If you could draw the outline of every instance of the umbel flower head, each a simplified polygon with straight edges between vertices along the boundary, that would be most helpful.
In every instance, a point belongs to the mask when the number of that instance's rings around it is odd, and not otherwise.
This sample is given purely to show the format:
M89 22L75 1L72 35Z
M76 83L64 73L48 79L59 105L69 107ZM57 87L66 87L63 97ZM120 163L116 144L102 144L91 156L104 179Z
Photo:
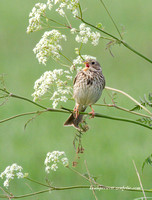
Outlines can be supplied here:
M67 157L66 156L64 151L54 151L52 152L48 152L45 160L44 163L46 167L45 166L45 171L48 173L50 173L50 170L56 171L58 168L58 164L60 164L66 167L69 165L69 162Z
M35 5L29 15L29 26L27 28L27 33L34 32L39 30L42 29L42 22L41 18L44 17L45 19L45 13L47 9L51 11L54 5L58 4L59 5L57 9L56 10L57 13L63 17L65 16L65 8L71 11L74 17L75 17L79 14L78 13L79 0L49 0L45 3L39 3L35 4Z
M35 83L34 88L35 92L31 95L34 97L34 101L42 96L47 93L49 94L51 100L53 101L52 106L53 104L53 108L56 108L59 102L65 102L68 100L68 96L71 96L72 94L72 88L68 82L72 80L72 76L70 75L70 71L61 69L56 69L52 71L46 71Z
M51 56L56 59L59 59L60 55L60 53L59 53L62 49L61 45L59 44L61 39L62 39L66 40L66 36L61 34L58 30L52 29L54 30L48 31L46 31L39 42L33 50L36 55L37 59L38 59L39 63L46 64L47 61L50 56Z
M41 16L44 15L45 11L47 7L46 4L42 3L39 3L35 4L35 5L29 15L30 19L29 20L29 26L27 28L27 33L34 32L41 29L42 28L41 23Z
M24 178L26 175L27 177L27 174L23 174L22 172L23 168L15 163L10 166L7 166L5 170L0 174L0 177L1 179L6 178L6 179L3 184L5 188L6 187L10 187L9 186L10 181L16 177L19 178L17 179Z
M47 3L47 5L50 11L53 7L53 5L59 4L58 8L56 10L63 18L65 15L65 8L71 11L74 17L76 17L78 14L78 9L79 3L78 5L79 1L80 0L48 0Z
M96 32L91 31L91 28L86 26L84 23L81 23L79 27L79 31L78 29L79 34L77 34L75 39L78 43L82 43L86 44L90 39L91 43L95 46L98 45L100 37L101 37L100 33L96 31ZM75 28L71 29L71 33L73 34L77 31L74 29Z

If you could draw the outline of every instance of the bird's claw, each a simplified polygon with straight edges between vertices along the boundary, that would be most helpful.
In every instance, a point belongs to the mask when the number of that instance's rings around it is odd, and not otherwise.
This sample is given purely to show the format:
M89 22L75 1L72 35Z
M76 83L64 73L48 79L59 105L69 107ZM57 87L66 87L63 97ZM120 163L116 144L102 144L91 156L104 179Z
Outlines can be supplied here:
M90 119L95 117L95 113L96 112L92 111L88 113L92 116L90 117L88 118Z
M76 118L77 118L79 114L79 110L78 109L79 105L75 107L73 112L76 114Z
M94 118L95 117L95 113L94 110L90 104L91 111L92 110L89 114L92 115L89 119Z

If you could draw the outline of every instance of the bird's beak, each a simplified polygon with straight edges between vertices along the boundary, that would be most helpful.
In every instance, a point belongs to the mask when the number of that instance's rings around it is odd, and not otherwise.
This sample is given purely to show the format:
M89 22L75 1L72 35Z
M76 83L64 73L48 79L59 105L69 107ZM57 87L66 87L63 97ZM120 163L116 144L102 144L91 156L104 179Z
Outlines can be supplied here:
M89 68L89 63L85 61L84 60L85 68L84 67L83 71L87 71Z

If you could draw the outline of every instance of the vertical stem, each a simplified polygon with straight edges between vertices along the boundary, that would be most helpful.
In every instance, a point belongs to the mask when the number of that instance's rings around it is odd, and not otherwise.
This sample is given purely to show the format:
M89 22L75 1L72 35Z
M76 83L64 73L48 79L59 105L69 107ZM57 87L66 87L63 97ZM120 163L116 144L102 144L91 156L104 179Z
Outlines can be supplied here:
M103 0L100 0L100 1L108 14L114 25L116 29L119 34L120 38L123 39L123 38L115 22L107 8L104 3Z

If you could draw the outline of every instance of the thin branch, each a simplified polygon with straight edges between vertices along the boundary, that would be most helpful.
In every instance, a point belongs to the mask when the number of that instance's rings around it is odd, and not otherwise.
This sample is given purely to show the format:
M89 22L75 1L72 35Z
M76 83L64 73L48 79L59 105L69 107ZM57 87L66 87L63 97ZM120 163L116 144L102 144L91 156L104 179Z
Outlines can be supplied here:
M126 96L138 105L144 110L152 116L152 114L146 107L142 105L136 100L128 94L123 91L113 88L106 86L105 89L117 92L122 94Z
M29 181L33 182L42 186L49 187L50 189L50 185L47 185L42 183L38 181L36 181L30 178L26 177L25 179L29 180Z
M96 112L94 116L96 117L108 119L112 120L121 121L127 122L139 125L152 130L152 127L149 126L145 124L141 123L137 121L131 120L126 118L122 118L111 116L101 114L97 113ZM27 113L23 113L18 115L13 116L9 118L1 120L0 123L2 123L10 120L21 116L35 114L39 112L48 112L46 111L54 112L69 113L71 113L72 109L67 109L66 107L66 111L63 107L63 109L58 109L48 108L48 109L40 111L36 111ZM87 115L91 116L90 115L90 114L85 112L80 112L80 114Z
M80 18L82 18L82 10L79 2L79 8L80 14Z
M136 171L137 176L140 184L140 186L142 190L145 200L147 200L143 187L140 177L140 176L135 163L133 159L133 161L134 167Z
M44 109L45 111L46 113L46 111L55 112L67 113L71 113L72 109L66 109L68 108L64 109L65 108L59 109L47 108L27 98L17 95L10 93L6 90L0 89L1 90L2 90L8 94L10 95L8 96L15 98L23 100L33 104L39 107ZM117 117L105 115L103 114L95 113L95 117L103 118L112 120L121 121L127 122L139 125L145 127L149 129L152 129L152 127L149 126L145 124L130 119ZM106 87L107 89L116 91L121 93L131 98L132 100L133 98L131 96L124 92L113 88L107 87ZM87 115L91 116L90 115L90 114L85 112L80 112L80 114ZM11 120L8 118L3 120L2 121L2 122L0 120L1 123L6 121ZM20 114L20 116L25 115L29 115L24 113L22 114ZM12 119L13 119L19 116L13 116ZM44 112L43 110L41 111L36 111L39 112ZM36 114L33 112L31 112L31 114ZM133 100L136 102L138 102L135 99ZM139 101L138 104L139 105L140 105ZM151 114L148 110L147 111Z
M134 49L123 40L122 40L111 34L101 29L86 21L81 17L77 16L77 18L81 20L81 21L89 26L90 26L103 33L113 38L120 44L121 44L133 52L147 61L151 63L152 63L152 60L148 58L142 54L138 52L138 51Z
M129 113L143 117L150 118L152 117L141 113L138 113L134 111L132 111L123 107L118 106L115 104L93 104L96 106L100 106L113 107L115 108Z
M68 166L67 168L69 169L80 176L88 181L90 180L85 176L73 168L72 168Z
M60 52L59 51L60 55L61 55L68 61L72 64L73 64L73 62L63 54Z
M86 160L83 162L85 162L85 166L89 177L89 182L90 182L93 194L96 200L98 200L97 196L96 196L94 188L92 182L89 170L88 169Z
M23 100L33 104L41 108L46 109L47 109L47 108L29 99L28 98L17 95L11 93L5 89L1 89L0 87L0 91L2 91L7 94L10 96L8 97L11 97Z
M123 39L123 38L115 22L107 8L103 1L104 0L100 0L100 1L105 9L110 18L114 25L121 39Z
M49 18L45 16L41 16L43 17L47 20L48 20L62 26L65 27L65 25L53 19Z
M44 193L51 191L60 191L65 190L82 189L90 189L90 185L77 185L75 186L60 187L56 187L50 186L50 188L49 189L43 190L36 192L31 193L23 195L17 196L0 195L0 198L11 199L17 199L24 198L28 197L33 196ZM125 187L121 187L105 186L100 185L96 188L93 188L99 190L99 191L102 190L118 190L125 191L138 192L142 192L142 189L138 188ZM144 191L148 193L152 193L152 190L150 189L145 189Z
M46 110L42 111L37 111L24 113L12 116L8 118L1 120L0 119L0 123L3 123L16 118L23 116L30 115L37 114L41 112L46 112Z
M152 127L148 126L137 121L131 120L126 118L122 118L111 116L109 116L101 114L95 113L95 117L103 118L108 119L119 121L122 121L131 123L135 124L140 125L147 128L152 130ZM91 115L88 113L80 113L82 114Z

